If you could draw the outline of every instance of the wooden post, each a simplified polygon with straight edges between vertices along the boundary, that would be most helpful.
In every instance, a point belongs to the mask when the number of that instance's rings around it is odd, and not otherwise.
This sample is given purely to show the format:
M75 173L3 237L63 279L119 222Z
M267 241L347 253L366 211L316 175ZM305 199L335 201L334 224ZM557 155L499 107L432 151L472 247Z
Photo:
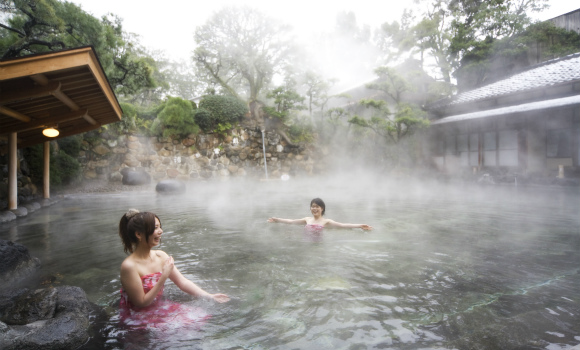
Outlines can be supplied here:
M44 166L43 171L43 195L45 199L49 199L50 197L50 141L45 141L43 145Z
M9 210L13 210L17 209L17 149L17 132L13 132L9 134L8 146L9 150L8 183L8 198Z

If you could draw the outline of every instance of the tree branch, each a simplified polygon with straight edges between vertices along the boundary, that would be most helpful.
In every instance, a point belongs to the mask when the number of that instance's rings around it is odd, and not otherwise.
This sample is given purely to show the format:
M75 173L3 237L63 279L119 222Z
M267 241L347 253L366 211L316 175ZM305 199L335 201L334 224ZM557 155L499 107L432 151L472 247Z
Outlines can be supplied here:
M22 32L18 30L11 27L9 27L1 23L0 22L0 27L4 28L8 30L16 33L21 37L25 37L25 33Z

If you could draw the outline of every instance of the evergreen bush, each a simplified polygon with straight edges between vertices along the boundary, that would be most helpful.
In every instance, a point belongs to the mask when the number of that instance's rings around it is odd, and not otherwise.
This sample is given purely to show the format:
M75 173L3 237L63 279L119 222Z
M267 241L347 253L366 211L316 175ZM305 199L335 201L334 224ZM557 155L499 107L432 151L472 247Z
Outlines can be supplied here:
M160 107L157 117L151 126L151 130L154 135L162 135L163 137L182 138L186 137L190 134L196 134L199 132L199 128L194 119L194 115L196 107L193 102L176 97L169 97Z
M216 131L216 129L220 124L223 126L228 124L233 125L238 123L248 111L248 107L246 103L232 96L214 95L207 95L199 102L199 108L208 111L209 115L205 112L200 112L195 114L195 120L202 130L207 133Z
M75 158L80 151L80 141L75 137L58 139L58 145L63 144L62 148L55 153L51 142L50 161L50 183L51 187L58 187L71 184L78 180L81 173L81 168L80 164ZM24 156L28 163L30 173L30 177L34 184L41 187L43 183L44 159L44 149L42 144L38 144L24 149ZM67 154L67 150L73 154Z

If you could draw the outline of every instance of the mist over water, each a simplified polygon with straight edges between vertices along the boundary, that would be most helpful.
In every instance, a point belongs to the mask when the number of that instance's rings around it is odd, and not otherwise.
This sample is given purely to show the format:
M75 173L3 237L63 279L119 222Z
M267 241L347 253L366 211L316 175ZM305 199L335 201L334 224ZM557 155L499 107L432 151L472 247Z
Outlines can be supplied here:
M0 237L26 245L42 262L41 276L50 276L53 284L82 286L91 301L106 308L108 320L101 325L108 349L139 348L159 349L188 348L211 349L365 349L382 348L409 349L467 348L486 349L570 349L580 343L580 194L578 188L479 186L369 177L360 172L347 177L326 177L263 182L243 181L189 183L187 195L163 196L150 191L125 193L71 195L59 203L0 227ZM233 301L219 305L193 299L168 282L165 297L202 308L213 317L198 329L175 324L169 331L131 332L118 327L119 267L125 256L116 230L121 215L131 207L154 212L161 218L164 232L160 249L172 254L180 271L207 291L228 293ZM319 196L326 202L326 217L342 222L373 225L374 231L326 229L316 240L305 234L300 226L266 223L267 217L299 218L310 216L309 202Z

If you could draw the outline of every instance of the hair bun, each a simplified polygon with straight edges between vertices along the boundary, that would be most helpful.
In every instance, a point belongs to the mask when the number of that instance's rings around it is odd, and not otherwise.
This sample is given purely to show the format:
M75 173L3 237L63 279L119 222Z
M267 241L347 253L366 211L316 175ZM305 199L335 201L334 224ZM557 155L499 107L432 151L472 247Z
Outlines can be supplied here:
M129 209L125 214L125 215L127 219L131 219L134 216L139 213L139 210L135 209Z

